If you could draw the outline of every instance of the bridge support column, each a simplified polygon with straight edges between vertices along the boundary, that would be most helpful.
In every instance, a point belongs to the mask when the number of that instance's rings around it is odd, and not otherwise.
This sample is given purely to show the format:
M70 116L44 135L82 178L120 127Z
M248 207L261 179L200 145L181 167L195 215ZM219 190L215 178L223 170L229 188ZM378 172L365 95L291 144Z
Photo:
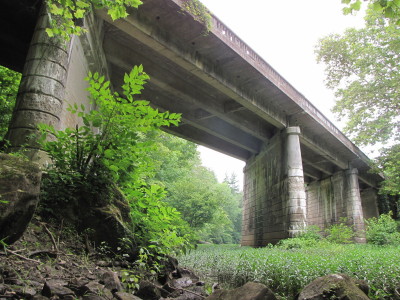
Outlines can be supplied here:
M38 160L39 148L33 135L37 133L37 125L42 122L51 125L57 128L60 120L60 115L64 98L66 80L69 61L69 50L68 43L56 38L50 38L45 31L48 26L48 18L44 4L32 39L22 75L22 78L12 119L6 138L11 142L11 150L24 148L28 156L33 160Z
M359 186L358 179L358 171L355 167L346 171L345 173L347 181L347 186L345 189L347 201L347 217L350 223L353 227L355 234L355 241L359 243L365 243L365 236L364 229L365 231L363 212L362 204Z
M306 225L306 199L302 161L299 137L300 133L300 127L290 127L286 129L287 136L286 151L287 151L286 156L287 160L286 165L287 176L286 180L287 186L287 205L288 227L288 231L289 237L293 237L304 229Z
M247 162L244 172L245 176L242 233L242 245L255 246L264 246L270 243L276 243L280 240L293 236L304 228L306 220L306 200L299 135L301 130L297 127L290 127L278 133L265 145L260 153Z

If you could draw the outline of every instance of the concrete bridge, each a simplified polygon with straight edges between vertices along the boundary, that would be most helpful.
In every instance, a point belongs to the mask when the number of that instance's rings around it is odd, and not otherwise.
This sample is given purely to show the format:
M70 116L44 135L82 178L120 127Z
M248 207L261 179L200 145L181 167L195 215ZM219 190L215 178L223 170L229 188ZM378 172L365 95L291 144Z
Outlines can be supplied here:
M141 63L151 78L142 95L159 109L182 113L183 123L180 127L166 129L171 133L245 161L244 203L242 245L262 246L294 235L306 225L317 225L323 228L339 221L340 217L346 217L357 233L357 240L363 242L364 218L378 215L376 189L382 178L369 173L368 158L351 142L302 95L217 18L213 15L211 31L205 35L203 25L181 10L182 0L148 0L137 10L132 10L128 18L112 22L105 12L99 11L84 22L89 33L81 37L73 37L68 47L63 47L48 38L44 30L46 26L46 15L37 16L38 4L25 11L27 0L11 0L2 11L0 17L8 26L14 24L13 30L9 32L3 28L0 39L12 51L0 52L0 63L20 71L26 59L20 91L9 137L15 146L26 143L26 138L39 122L47 122L61 127L75 126L77 120L66 111L66 101L87 103L83 78L91 71L98 71L108 76L115 87L120 86L124 72ZM35 32L29 30L37 21ZM28 42L33 37L29 47Z

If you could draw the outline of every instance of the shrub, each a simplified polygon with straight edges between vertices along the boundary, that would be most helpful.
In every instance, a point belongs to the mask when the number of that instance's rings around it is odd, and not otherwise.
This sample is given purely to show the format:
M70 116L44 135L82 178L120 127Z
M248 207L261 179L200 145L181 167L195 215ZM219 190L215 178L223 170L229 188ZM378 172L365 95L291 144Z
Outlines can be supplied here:
M317 244L317 240L311 239L305 239L298 237L293 237L295 238L291 238L283 240L282 240L278 243L278 247L289 250L290 249L300 249L304 248L311 247L315 246Z
M397 225L396 221L392 217L392 211L387 214L383 214L378 217L380 218L371 218L365 221L367 227L366 234L367 242L372 244L379 245L400 245L400 234L397 230Z
M347 219L345 218L340 218L339 222L338 224L334 224L329 227L324 231L328 234L327 235L326 239L330 242L340 244L344 244L351 243L354 236L354 232L352 226L347 225L346 223Z
M322 235L320 234L321 230L317 225L310 225L305 227L304 231L300 233L297 237L298 237L305 240L315 240L317 241L322 239Z
M311 226L306 226L303 231L296 236L296 237L283 240L279 242L278 246L284 249L297 249L302 248L311 247L316 245L318 241L320 241L322 237L319 233L321 230L318 226L314 225L309 225Z
M61 208L61 217L67 215L66 211L71 211L71 219L76 223L85 218L87 213L82 207L102 207L111 201L114 186L121 190L130 206L131 223L126 225L134 235L135 239L132 243L139 248L146 248L155 255L162 254L170 254L190 247L192 240L191 232L178 211L161 201L166 195L166 191L160 186L147 182L154 174L154 165L148 154L153 148L153 144L144 138L147 133L157 130L162 126L178 125L180 118L179 114L158 111L150 106L148 101L134 99L140 94L144 84L149 78L141 66L135 66L129 74L125 74L121 95L110 88L110 82L97 73L89 73L88 80L91 103L97 110L88 110L82 105L72 104L68 109L72 114L76 114L82 121L82 125L60 131L49 125L41 124L39 128L42 134L40 141L42 147L48 154L52 161L43 189L42 205L47 212L54 213L56 208ZM46 139L51 134L54 138ZM89 205L82 206L83 201Z

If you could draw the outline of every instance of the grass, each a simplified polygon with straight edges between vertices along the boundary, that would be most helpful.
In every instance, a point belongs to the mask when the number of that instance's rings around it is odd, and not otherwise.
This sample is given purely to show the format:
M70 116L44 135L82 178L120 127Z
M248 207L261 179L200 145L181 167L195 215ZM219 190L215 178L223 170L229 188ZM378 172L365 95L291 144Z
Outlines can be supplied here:
M276 294L284 299L294 299L301 289L316 278L325 275L335 273L344 273L356 278L367 281L370 287L369 297L373 299L400 299L400 247L388 246L384 247L378 246L354 244L347 245L331 244L324 241L312 247L285 250L277 246L262 248L241 247L237 245L199 245L197 249L178 258L181 265L193 269L204 281L217 282L225 288L231 288L238 287L249 281L257 281L269 286Z

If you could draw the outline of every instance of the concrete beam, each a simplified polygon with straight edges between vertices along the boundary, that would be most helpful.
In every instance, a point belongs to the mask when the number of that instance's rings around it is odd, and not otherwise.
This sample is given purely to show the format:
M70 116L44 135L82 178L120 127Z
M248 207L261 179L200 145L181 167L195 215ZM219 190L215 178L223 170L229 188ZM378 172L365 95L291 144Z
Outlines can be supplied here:
M303 165L308 165L317 170L323 173L328 175L332 175L334 172L331 170L325 167L319 165L317 164L322 162L317 162L306 159L303 156L302 161L303 159Z
M181 137L185 139L204 146L208 147L217 151L233 157L243 161L245 161L252 156L250 152L227 142L197 128L191 127L185 124L178 127L164 127L163 130L167 132Z
M112 21L110 17L105 11L97 11L98 16L129 35L156 51L168 59L218 90L269 122L271 124L281 129L286 127L286 117L280 110L263 100L266 99L256 99L247 93L248 91L242 90L232 83L235 81L229 79L226 74L222 74L214 67L215 63L210 61L203 57L200 58L192 48L186 47L162 30L143 18L141 19L139 13L133 13L128 17L120 20ZM177 5L176 9L178 12L181 8Z
M177 101L176 97L156 95L157 91L153 91L148 85L146 88L146 95L149 95L152 100L151 105L163 111L167 110L173 112L181 113L183 123L190 125L229 143L237 146L254 154L259 153L262 141L250 135L238 128L210 114L207 118L198 119L196 113L199 110L190 110L187 105L182 105L182 101ZM213 146L207 143L206 147L211 147ZM163 99L160 101L157 99ZM245 160L245 157L241 158Z
M224 103L224 109L225 113L231 113L239 111L241 111L247 109L240 104L234 101L228 101Z
M339 153L333 153L332 151L328 150L330 148L325 145L323 145L319 142L316 142L316 141L309 137L303 132L301 136L300 137L300 142L305 145L312 150L323 157L328 161L337 166L341 169L343 170L348 168L348 162L343 160L340 156L339 158Z

